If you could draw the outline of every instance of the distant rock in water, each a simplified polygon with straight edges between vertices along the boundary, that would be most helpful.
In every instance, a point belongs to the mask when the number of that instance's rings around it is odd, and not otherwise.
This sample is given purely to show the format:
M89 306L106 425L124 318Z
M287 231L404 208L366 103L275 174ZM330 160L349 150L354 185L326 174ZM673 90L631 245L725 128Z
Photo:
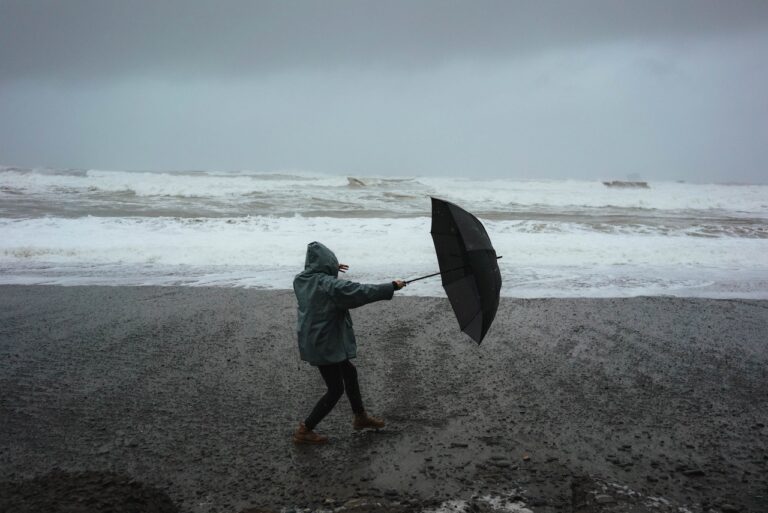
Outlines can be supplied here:
M363 181L357 178L351 177L347 177L348 181L348 186L353 187L365 187L366 185Z
M608 187L613 188L644 188L648 189L650 188L647 182L641 181L621 181L615 180L613 181L604 181L603 184Z

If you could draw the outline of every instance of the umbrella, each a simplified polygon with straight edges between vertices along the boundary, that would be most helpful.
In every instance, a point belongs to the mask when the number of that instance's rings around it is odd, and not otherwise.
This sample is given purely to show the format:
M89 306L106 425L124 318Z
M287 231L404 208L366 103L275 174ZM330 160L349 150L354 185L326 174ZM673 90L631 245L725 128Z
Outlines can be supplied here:
M497 311L501 284L501 277L497 262L498 258L482 223L473 215L454 204L432 197L432 223L431 232L439 264L440 272L406 281L408 283L441 274L442 283L462 331L479 344L489 329Z

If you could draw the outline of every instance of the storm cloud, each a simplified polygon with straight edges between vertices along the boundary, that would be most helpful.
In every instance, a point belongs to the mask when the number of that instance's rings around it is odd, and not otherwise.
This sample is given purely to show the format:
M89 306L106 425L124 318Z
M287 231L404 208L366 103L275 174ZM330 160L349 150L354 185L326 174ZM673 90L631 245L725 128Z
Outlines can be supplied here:
M0 164L137 169L303 169L334 173L463 175L562 178L620 178L633 173L651 179L764 182L768 143L768 5L765 1L561 1L539 2L483 1L358 2L148 1L0 1Z

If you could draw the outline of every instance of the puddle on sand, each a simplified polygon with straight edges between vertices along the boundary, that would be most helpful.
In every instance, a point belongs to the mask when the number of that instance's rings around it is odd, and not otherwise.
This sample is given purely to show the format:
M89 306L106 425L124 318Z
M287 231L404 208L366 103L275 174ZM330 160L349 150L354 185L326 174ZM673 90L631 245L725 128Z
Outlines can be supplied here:
M467 418L452 419L444 427L411 433L401 433L385 441L376 453L372 455L369 467L372 471L372 481L375 486L383 490L395 490L411 495L415 494L421 497L454 497L477 491L479 485L476 481L477 464L488 460L497 452L497 448L488 445L474 435L467 435L475 431L469 426L474 420Z
M463 416L451 420L441 427L401 433L381 441L381 445L372 453L367 468L370 473L371 484L380 489L437 500L470 495L479 496L494 494L501 496L515 491L528 482L527 468L535 465L538 471L554 468L554 458L549 458L549 452L540 447L535 447L536 462L527 460L529 450L534 448L536 444L517 433L512 449L499 443L477 426L484 426L483 421L475 417Z

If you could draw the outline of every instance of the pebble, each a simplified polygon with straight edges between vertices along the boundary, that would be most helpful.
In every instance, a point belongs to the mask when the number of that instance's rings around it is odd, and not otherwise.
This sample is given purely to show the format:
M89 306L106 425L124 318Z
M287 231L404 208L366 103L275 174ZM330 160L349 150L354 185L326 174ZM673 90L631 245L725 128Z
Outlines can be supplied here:
M607 504L615 502L615 500L612 496L603 494L600 494L595 496L595 501L599 504Z

